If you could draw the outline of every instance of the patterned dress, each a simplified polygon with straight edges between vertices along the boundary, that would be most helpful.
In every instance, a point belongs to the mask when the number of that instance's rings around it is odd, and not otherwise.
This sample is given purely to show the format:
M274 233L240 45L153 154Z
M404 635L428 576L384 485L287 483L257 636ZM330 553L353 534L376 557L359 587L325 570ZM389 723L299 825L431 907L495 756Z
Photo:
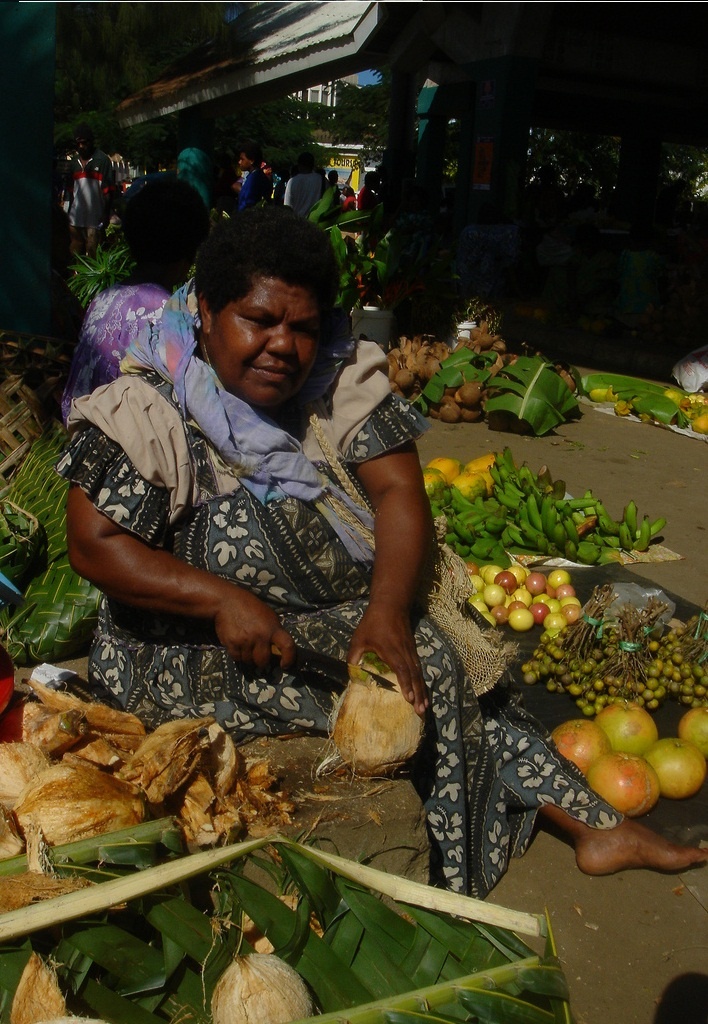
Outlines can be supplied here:
M194 474L194 500L183 516L171 516L169 490L146 479L116 441L91 424L74 436L59 464L59 472L81 486L100 511L150 544L165 548L189 563L231 579L274 608L298 645L343 658L367 604L371 568L354 560L315 504L290 497L263 505L215 457L213 449L195 427L182 421ZM423 743L409 771L425 806L432 851L431 881L454 890L483 897L504 873L510 856L522 853L530 839L536 809L545 803L561 804L573 816L599 828L612 828L621 819L585 787L581 773L550 749L544 729L523 710L507 682L481 698L473 696L450 641L428 618L414 618L415 637L431 701ZM211 623L202 620L151 614L105 598L90 658L90 679L100 694L154 727L170 718L213 716L239 739L292 732L327 734L333 694L275 665L268 672L235 662L219 644ZM391 450L422 433L416 412L389 393L371 414L343 453L347 463L359 463ZM170 387L152 374L148 381L170 406Z

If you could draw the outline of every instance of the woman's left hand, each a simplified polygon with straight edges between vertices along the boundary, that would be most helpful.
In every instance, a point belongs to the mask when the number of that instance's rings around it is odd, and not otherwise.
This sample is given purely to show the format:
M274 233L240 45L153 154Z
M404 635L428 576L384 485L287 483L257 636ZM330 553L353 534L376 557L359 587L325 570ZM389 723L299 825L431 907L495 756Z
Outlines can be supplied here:
M396 673L403 695L422 717L429 703L411 625L411 613L417 597L423 571L430 550L433 533L430 505L425 492L419 458L414 444L410 442L391 452L359 465L356 472L375 510L375 556L368 608L354 634L349 651L350 660L356 662L367 651L373 651Z
M392 669L396 676L404 698L412 704L417 714L423 717L428 706L429 701L408 613L396 611L370 603L360 623L354 632L348 653L348 661L356 665L366 652L373 652Z

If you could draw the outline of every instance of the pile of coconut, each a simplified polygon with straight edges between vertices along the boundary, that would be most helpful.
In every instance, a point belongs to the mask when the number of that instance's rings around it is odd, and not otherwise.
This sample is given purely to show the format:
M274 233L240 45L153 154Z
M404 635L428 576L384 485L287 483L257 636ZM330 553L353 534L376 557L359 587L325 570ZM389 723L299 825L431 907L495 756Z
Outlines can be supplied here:
M389 369L389 379L392 391L409 399L415 398L439 370L443 362L450 354L451 350L447 343L440 341L429 335L418 335L412 338L401 336L396 347L390 349L387 354Z
M177 817L190 848L206 847L243 832L266 834L290 823L294 805L288 795L276 789L276 779L264 759L245 759L228 733L211 718L168 721L149 734L136 716L28 681L38 700L28 700L23 707L22 740L0 743L0 859L23 853L28 835L37 830L50 846L68 843L139 824L148 817Z
M389 377L392 391L412 401L418 397L432 378L437 374L450 354L464 347L477 354L488 352L496 354L494 361L485 365L479 380L470 380L458 386L445 388L439 401L428 403L427 413L431 418L450 423L466 422L471 423L484 419L487 394L485 382L506 366L514 362L517 357L507 352L506 343L500 335L490 330L487 321L482 321L478 326L458 338L453 349L431 336L400 337L397 346L388 351Z

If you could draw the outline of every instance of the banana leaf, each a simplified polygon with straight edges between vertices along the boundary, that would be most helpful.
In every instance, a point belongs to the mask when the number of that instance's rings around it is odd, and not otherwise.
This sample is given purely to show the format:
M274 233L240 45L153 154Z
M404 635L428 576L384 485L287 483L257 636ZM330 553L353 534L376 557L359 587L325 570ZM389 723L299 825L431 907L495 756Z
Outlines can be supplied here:
M672 399L666 396L667 386L629 376L610 373L592 373L581 378L581 387L583 395L588 395L595 389L611 388L617 399L631 403L633 412L638 416L647 417L667 425L672 424L684 428L690 424L685 414ZM673 386L670 390L682 394L687 394Z
M552 364L540 357L522 357L495 374L485 408L487 418L491 412L503 412L515 416L529 425L536 436L544 436L561 424L580 415L578 403L565 382L555 370Z
M477 353L465 347L461 347L447 357L416 399L411 403L427 414L428 403L439 403L447 387L458 387L467 382L477 381L483 386L487 386L491 378L489 367L496 361L496 354L484 353Z
M583 376L580 380L582 393L587 396L592 390L612 387L613 392L620 398L629 400L635 397L652 395L663 396L668 386L634 377L608 372L597 372Z
M569 1021L567 989L545 916L520 913L408 881L276 835L182 857L0 916L0 1021L6 1022L21 972L33 950L56 963L59 982L71 1013L97 1014L114 1024L149 1024L180 1019L209 1024L209 1005L216 981L235 953L251 951L239 926L245 914L259 925L281 955L306 979L323 1014L308 1021L362 1024L399 1021L437 1022L470 1020L471 1011L492 1024L511 1020L536 1024ZM130 859L129 829L70 847L83 867L92 855L100 859L107 850L121 850L120 862ZM171 840L171 822L167 820L135 828L136 867L147 845ZM546 936L546 953L537 955L515 933ZM71 857L66 846L49 851L63 871L71 869ZM278 899L277 892L297 894L295 908ZM314 910L322 934L309 925ZM267 886L258 883L258 874L266 876Z

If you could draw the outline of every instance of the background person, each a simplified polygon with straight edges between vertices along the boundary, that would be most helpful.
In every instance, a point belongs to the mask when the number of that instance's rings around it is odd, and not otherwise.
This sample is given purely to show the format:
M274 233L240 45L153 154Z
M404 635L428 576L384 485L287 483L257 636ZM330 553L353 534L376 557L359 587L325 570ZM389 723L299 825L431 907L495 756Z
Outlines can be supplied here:
M315 163L313 153L303 152L298 157L296 171L287 182L284 198L284 205L291 208L297 213L305 218L313 206L323 195L323 179L321 174L314 170Z
M244 176L238 195L237 211L241 212L250 207L271 199L273 186L271 181L264 172L262 168L263 156L260 145L250 140L240 145L238 164L240 170Z
M71 181L71 197L68 211L71 235L71 250L73 254L85 254L93 257L110 219L114 189L114 174L112 162L108 156L95 146L93 131L88 124L83 123L76 126L74 133L77 151L71 158L68 171Z
M379 204L380 198L378 194L379 180L379 176L377 172L367 172L364 177L364 182L361 188L357 194L357 209L361 211L371 210Z
M339 185L339 176L336 169L332 169L327 174L326 189L331 189L333 192L333 201L334 205L341 205L342 197Z
M58 470L73 482L68 495L68 545L73 567L105 593L90 661L90 679L99 691L151 725L174 718L214 716L241 740L264 734L328 731L333 695L292 671L297 645L353 662L372 650L396 671L404 698L425 721L425 737L411 769L426 810L437 883L482 896L498 881L511 857L529 844L537 811L573 841L579 867L595 875L639 865L675 870L708 860L708 851L680 847L621 817L588 788L581 773L553 750L545 730L528 715L504 683L477 700L450 637L421 612L417 600L432 541L432 520L415 441L427 425L415 410L390 392L385 356L374 342L354 342L345 317L331 311L340 273L326 232L288 211L269 206L217 224L199 252L195 278L171 298L155 328L141 333L124 362L124 377L75 403L70 420L72 439ZM329 444L338 454L336 470L325 456Z
M127 202L123 217L123 231L136 265L127 281L109 288L99 294L88 307L74 353L62 399L62 416L66 423L73 399L92 392L96 388L115 379L120 374L120 361L142 328L159 319L164 305L177 284L185 281L199 245L209 233L209 216L202 199L190 185L179 179L168 177L147 184Z

